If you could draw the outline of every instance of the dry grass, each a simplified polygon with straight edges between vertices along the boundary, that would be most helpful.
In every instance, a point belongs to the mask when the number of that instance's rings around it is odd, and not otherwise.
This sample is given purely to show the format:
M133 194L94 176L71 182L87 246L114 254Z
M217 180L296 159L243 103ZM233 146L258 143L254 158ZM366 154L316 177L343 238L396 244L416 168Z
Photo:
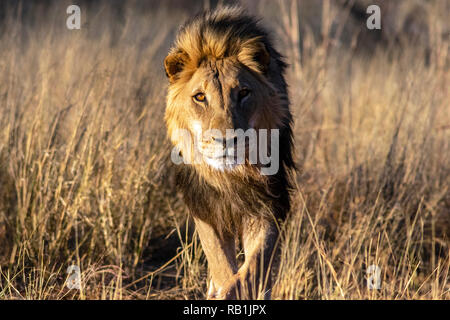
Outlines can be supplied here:
M127 7L126 18L118 21L108 9L92 10L81 31L65 30L65 8L54 5L45 14L46 20L19 22L13 13L6 15L0 45L0 299L172 299L205 298L206 261L192 226L185 222L186 208L173 187L163 118L166 81L161 63L178 25L189 13L159 8L142 14ZM450 136L448 40L435 36L430 42L431 57L427 64L419 47L411 45L400 49L380 47L370 54L359 52L356 40L349 46L339 46L331 30L342 15L325 0L319 40L312 32L298 33L298 17L289 13L294 1L260 6L282 17L274 27L279 35L279 44L292 66L288 75L295 118L296 159L299 165L297 180L298 187L290 220L283 227L278 275L273 294L273 299L450 299L450 231ZM72 263L81 267L83 280L81 290L70 290L65 286L66 270ZM381 290L368 290L366 269L375 264L381 269ZM436 18L429 21L431 30L442 30L444 21ZM445 2L436 1L430 12L446 12Z

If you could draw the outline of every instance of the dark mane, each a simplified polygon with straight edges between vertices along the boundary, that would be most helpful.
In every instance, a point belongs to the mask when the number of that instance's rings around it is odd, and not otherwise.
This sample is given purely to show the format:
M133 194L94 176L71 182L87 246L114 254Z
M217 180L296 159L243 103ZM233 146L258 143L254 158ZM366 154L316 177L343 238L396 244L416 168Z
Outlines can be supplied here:
M249 54L251 54L252 46L256 41L264 44L271 57L275 61L280 72L284 72L287 65L284 63L282 55L274 49L269 33L260 24L258 19L246 13L246 11L238 7L226 7L213 11L208 11L198 14L187 21L184 25L180 27L175 44L171 51L185 52L192 67L196 68L205 57L212 57L219 59L237 55L246 47L249 49Z

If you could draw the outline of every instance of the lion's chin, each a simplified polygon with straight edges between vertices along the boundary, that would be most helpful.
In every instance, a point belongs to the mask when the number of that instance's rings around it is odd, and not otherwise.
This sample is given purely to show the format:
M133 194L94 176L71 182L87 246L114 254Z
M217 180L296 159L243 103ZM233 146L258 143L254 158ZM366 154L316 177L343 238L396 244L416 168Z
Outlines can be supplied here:
M229 171L234 169L239 165L235 160L234 158L225 157L217 158L211 158L204 156L203 158L206 164L210 166L212 168L216 170L223 171Z

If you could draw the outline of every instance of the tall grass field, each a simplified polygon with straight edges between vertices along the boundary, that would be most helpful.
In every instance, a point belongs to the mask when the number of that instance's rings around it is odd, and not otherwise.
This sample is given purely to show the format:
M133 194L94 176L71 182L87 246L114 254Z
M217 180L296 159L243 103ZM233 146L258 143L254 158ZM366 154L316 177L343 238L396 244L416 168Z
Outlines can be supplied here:
M162 63L181 23L201 9L229 3L225 1L81 1L81 29L70 30L66 26L68 1L5 1L0 6L0 299L202 299L206 297L207 261L181 195L176 191L164 118L167 83ZM296 180L292 211L282 228L272 299L450 299L450 109L449 2L445 0L419 1L389 1L396 5L381 13L382 30L368 30L365 21L356 19L350 3L365 5L365 1L262 0L238 2L260 17L289 65L287 78L294 121ZM81 281L78 288L70 287L73 267L78 268Z

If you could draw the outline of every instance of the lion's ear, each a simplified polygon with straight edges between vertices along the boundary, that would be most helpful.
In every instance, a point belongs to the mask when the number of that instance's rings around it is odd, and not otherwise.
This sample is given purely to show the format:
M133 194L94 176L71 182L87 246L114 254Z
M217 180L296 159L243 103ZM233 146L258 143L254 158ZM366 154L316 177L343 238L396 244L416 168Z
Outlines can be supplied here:
M184 52L180 51L175 51L177 52L172 52L168 54L166 58L164 60L164 65L166 73L166 76L170 79L168 80L172 83L177 80L177 75L182 71L187 60L187 56Z
M256 62L260 65L262 73L263 72L264 73L268 70L270 62L270 55L266 48L266 47L263 42L258 42L257 47L254 58Z
M266 73L269 67L271 57L265 45L258 39L252 39L245 44L242 48L238 55L239 61L254 71L262 73Z

